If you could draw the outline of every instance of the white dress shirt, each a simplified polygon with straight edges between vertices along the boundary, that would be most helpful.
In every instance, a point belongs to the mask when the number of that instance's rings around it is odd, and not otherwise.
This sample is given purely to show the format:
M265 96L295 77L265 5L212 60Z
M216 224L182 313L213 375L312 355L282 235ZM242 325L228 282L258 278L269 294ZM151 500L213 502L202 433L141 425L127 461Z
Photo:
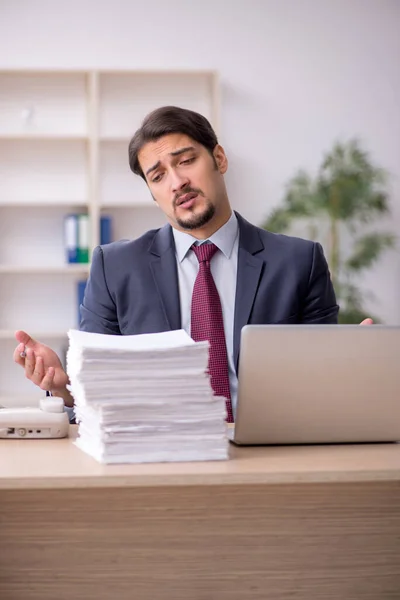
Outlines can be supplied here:
M221 301L228 359L229 377L232 406L234 416L236 411L237 387L237 378L234 364L233 351L233 334L238 254L239 232L237 219L233 211L230 219L216 232L206 240L200 242L190 234L179 231L173 228L173 232L175 243L178 274L181 314L181 327L190 335L191 321L191 303L194 284L199 268L198 258L190 247L194 244L211 242L217 246L219 250L211 260L211 270Z

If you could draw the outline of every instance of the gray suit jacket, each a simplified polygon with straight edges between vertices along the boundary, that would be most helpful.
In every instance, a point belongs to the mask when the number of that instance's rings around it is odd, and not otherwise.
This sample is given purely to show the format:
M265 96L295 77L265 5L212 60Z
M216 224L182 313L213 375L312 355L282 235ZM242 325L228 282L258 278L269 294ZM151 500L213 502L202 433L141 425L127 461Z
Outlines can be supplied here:
M236 368L238 364L241 328L246 324L337 324L338 308L327 264L321 246L317 243L297 238L271 233L256 227L237 214L239 228L239 240L237 282L234 321L234 352ZM81 330L109 334L137 334L167 331L181 328L179 289L174 240L171 226L167 225L159 229L150 231L134 241L120 241L96 248L93 254L91 271L81 309Z

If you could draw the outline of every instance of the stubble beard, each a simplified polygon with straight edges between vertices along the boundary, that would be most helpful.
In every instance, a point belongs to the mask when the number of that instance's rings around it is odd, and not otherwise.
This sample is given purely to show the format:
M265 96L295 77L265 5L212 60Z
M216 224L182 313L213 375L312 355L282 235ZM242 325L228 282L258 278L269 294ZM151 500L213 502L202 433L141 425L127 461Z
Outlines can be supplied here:
M199 214L194 214L193 212L186 217L188 218L182 218L176 215L176 221L179 226L183 229L189 230L189 231L202 228L212 220L215 214L215 207L209 200L203 211Z

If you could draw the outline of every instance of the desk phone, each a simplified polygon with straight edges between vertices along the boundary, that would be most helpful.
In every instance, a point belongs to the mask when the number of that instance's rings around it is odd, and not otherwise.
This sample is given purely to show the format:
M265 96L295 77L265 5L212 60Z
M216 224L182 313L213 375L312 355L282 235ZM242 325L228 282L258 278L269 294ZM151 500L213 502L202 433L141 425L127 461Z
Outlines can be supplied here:
M28 439L62 438L67 437L69 428L69 420L68 415L64 410L64 403L62 398L52 396L50 397L42 398L39 403L39 407L9 408L0 408L0 438L15 439Z

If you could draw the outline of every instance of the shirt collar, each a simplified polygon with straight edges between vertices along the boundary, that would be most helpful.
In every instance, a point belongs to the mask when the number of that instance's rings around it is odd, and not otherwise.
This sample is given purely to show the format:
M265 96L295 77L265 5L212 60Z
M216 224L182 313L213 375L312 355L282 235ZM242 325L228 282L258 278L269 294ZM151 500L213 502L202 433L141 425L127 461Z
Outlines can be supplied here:
M238 225L237 218L234 212L232 212L231 216L227 222L204 242L208 241L214 243L223 254L229 259L231 255L238 232ZM173 228L173 233L177 255L179 262L183 261L192 245L200 242L196 238L189 234Z

